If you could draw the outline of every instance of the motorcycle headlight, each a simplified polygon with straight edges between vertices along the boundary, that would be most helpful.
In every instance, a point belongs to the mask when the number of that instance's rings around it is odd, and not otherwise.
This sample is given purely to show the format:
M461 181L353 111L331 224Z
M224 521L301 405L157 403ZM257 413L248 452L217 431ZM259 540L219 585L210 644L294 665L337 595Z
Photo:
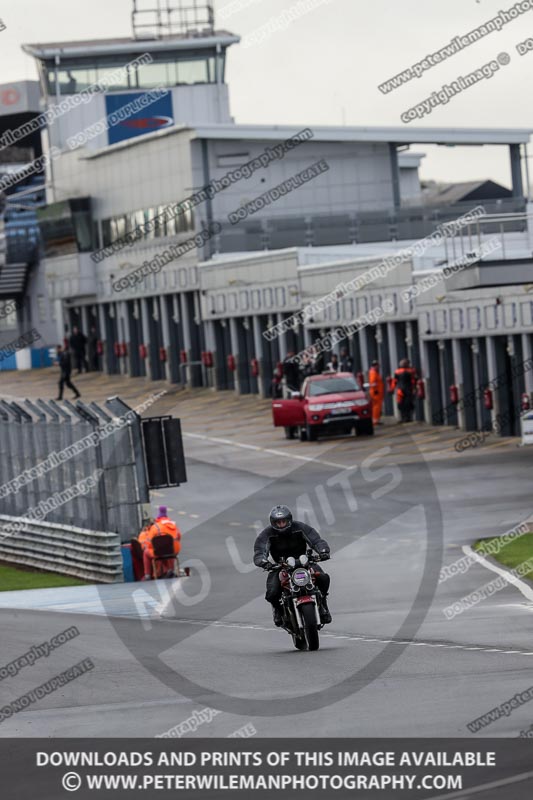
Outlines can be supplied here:
M324 409L324 405L322 404L319 404L315 405L311 405L309 406L309 410L312 412L318 412L323 410Z
M304 569L298 569L293 572L292 576L292 580L296 586L304 586L310 582L310 575L308 571Z

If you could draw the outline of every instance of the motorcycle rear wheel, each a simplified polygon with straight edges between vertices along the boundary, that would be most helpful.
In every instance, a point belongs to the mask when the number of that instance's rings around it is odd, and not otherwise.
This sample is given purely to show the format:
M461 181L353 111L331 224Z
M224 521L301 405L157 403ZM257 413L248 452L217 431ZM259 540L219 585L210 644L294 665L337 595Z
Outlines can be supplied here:
M305 637L309 651L315 651L319 649L319 637L318 626L316 618L315 603L307 603L301 607L301 610L304 627Z

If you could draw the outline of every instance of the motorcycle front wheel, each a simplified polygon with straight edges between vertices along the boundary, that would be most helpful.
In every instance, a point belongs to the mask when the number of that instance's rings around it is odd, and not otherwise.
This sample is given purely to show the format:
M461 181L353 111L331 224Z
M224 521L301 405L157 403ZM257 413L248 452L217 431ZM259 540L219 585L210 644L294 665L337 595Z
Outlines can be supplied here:
M300 607L304 628L305 637L309 651L315 651L319 649L319 637L318 626L316 618L315 603L307 603Z
M297 650L302 651L307 650L307 642L304 634L297 635L293 634L293 641L294 645Z

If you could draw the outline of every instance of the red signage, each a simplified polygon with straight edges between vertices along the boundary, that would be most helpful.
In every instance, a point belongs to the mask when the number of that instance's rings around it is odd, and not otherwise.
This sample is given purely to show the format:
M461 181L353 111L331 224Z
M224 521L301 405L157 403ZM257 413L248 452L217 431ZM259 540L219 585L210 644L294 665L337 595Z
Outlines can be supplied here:
M0 91L0 103L3 105L12 105L18 103L20 99L20 92L13 87L9 87Z

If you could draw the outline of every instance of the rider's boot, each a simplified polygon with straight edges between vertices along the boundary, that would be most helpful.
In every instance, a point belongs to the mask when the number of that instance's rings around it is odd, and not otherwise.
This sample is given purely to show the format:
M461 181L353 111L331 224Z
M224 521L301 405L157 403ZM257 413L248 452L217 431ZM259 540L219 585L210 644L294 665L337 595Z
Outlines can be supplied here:
M323 625L328 624L332 622L331 614L328 607L326 595L322 597L320 612L320 618Z
M283 623L283 619L281 609L279 604L273 605L272 607L273 609L273 620L276 627L282 627Z

